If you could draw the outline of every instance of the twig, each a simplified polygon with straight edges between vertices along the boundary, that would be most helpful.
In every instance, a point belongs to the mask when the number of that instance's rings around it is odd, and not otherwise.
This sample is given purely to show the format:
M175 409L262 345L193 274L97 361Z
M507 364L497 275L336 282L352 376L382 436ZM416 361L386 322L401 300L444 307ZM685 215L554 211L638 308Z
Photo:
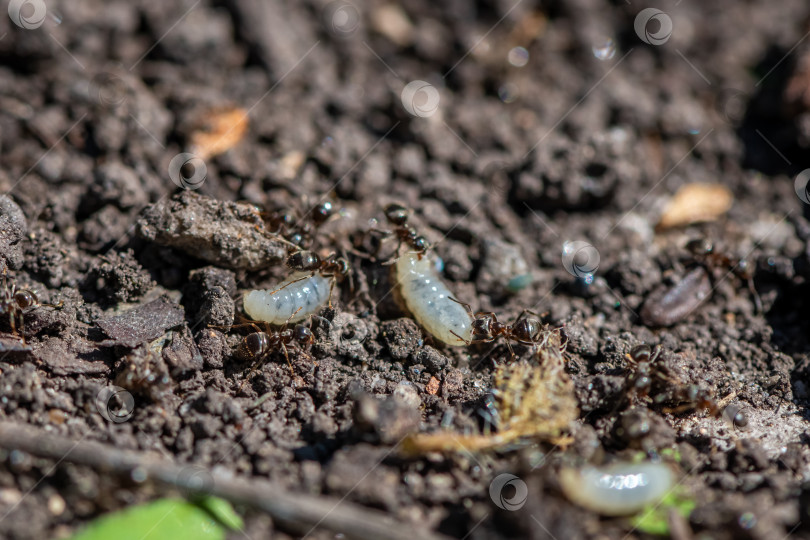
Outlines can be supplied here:
M276 484L266 481L227 476L193 466L182 466L153 455L123 450L91 441L74 441L30 427L0 421L0 447L10 450L20 450L40 457L89 466L97 470L150 479L189 493L213 495L266 512L277 522L293 530L308 529L317 526L360 540L412 540L416 538L442 540L448 537L415 528L391 518L383 513L348 502L327 497L320 497L288 492Z

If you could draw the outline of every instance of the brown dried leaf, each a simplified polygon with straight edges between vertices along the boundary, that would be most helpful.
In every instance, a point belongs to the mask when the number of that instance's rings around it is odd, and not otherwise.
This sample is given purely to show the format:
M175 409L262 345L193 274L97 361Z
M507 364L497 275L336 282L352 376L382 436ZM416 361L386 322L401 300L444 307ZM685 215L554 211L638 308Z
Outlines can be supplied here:
M237 145L246 133L248 125L247 110L236 107L228 107L208 110L200 122L201 127L190 135L191 151L203 160L222 153Z
M682 186L675 194L665 209L657 226L658 230L681 226L699 222L713 221L723 215L731 208L733 201L733 194L726 186L719 184L693 183Z
M573 382L563 367L565 363L559 331L551 331L538 351L538 365L525 362L509 363L499 366L494 376L496 407L500 421L497 433L481 435L462 435L447 431L427 434L416 434L406 437L402 445L402 452L409 455L420 455L433 452L445 453L479 451L494 449L510 445L522 439L540 439L559 444L570 443L569 439L563 436L577 418L579 413Z
M371 24L374 30L385 36L398 46L403 47L409 46L413 40L414 27L404 10L398 4L386 4L373 9L371 13Z

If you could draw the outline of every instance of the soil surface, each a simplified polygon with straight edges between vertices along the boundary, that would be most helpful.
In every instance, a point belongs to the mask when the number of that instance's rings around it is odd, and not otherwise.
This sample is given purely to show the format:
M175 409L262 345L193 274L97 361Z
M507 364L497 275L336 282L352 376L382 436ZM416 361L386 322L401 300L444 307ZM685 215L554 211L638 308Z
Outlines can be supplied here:
M625 519L604 517L569 502L558 484L561 467L643 457L668 461L678 472L679 489L697 504L688 517L670 519L676 538L810 538L810 394L806 302L810 296L810 208L794 190L794 177L810 165L810 4L801 0L655 3L661 13L639 26L645 3L596 0L402 3L257 0L157 2L152 0L48 2L46 17L24 28L5 14L0 19L0 262L9 290L32 290L43 305L26 310L14 333L7 312L14 301L0 293L0 418L74 440L90 440L239 476L269 479L288 491L335 497L387 513L405 526L458 538L623 538L648 536ZM579 418L555 441L528 438L493 450L407 456L398 451L403 435L414 432L495 433L491 396L496 365L537 359L536 347L516 345L513 360L504 341L453 348L433 339L400 309L385 261L397 246L371 229L390 229L382 210L393 201L411 208L411 222L432 244L442 278L457 298L509 322L529 308L567 336L566 366L579 406ZM306 350L290 347L291 370L278 349L253 372L237 346L250 331L240 302L246 290L271 288L290 272L282 263L289 245L264 222L269 213L284 209L306 223L314 206L328 199L338 212L308 239L321 256L335 252L350 260L352 275L338 283L332 305L308 321L316 341ZM56 462L8 448L0 454L0 537L18 539L65 536L102 513L161 496L160 489L65 461ZM704 222L664 229L655 226L678 188L695 182L724 184L735 197L731 209ZM173 157L198 149L196 135L215 112L229 106L247 110L247 130L204 157L204 180L189 185ZM628 387L639 378L625 354L641 343L662 346L649 394ZM242 506L248 538L295 538L304 533ZM529 490L519 511L499 508L489 486L503 472L515 475ZM687 241L705 238L715 243L713 261L687 251ZM734 263L743 257L754 275L752 291ZM669 327L650 327L644 314L658 309ZM680 283L676 304L661 304L663 294ZM123 394L134 398L131 414L115 405ZM97 405L114 385L126 392ZM335 538L335 532L318 529L309 538Z

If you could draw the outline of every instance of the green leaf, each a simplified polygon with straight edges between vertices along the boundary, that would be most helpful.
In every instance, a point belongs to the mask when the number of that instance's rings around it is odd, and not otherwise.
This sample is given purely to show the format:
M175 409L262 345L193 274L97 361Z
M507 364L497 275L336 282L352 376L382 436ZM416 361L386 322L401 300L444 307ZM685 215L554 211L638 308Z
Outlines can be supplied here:
M234 510L231 504L227 500L212 496L207 496L195 501L195 503L205 509L211 515L227 528L233 530L238 530L242 528L244 523L241 517Z
M225 536L226 528L241 528L243 522L227 501L210 496L202 499L197 504L178 498L166 498L107 514L96 519L83 530L71 537L70 540L106 540L112 538L119 540L222 540Z
M696 506L695 501L675 492L670 492L656 506L645 509L631 519L631 523L635 529L652 535L669 536L670 534L668 520L668 516L671 509L674 509L684 517L688 517Z

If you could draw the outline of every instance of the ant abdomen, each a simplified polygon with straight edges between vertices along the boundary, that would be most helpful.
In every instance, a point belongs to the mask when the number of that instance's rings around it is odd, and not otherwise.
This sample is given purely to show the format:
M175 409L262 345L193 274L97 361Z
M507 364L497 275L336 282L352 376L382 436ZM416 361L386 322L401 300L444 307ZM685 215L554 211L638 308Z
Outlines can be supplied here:
M321 265L321 259L314 253L310 251L299 251L294 253L287 258L286 265L293 270L302 271L317 271Z
M267 353L270 347L270 340L268 334L264 332L255 332L246 336L240 343L237 350L237 355L240 359L247 360L253 359Z

